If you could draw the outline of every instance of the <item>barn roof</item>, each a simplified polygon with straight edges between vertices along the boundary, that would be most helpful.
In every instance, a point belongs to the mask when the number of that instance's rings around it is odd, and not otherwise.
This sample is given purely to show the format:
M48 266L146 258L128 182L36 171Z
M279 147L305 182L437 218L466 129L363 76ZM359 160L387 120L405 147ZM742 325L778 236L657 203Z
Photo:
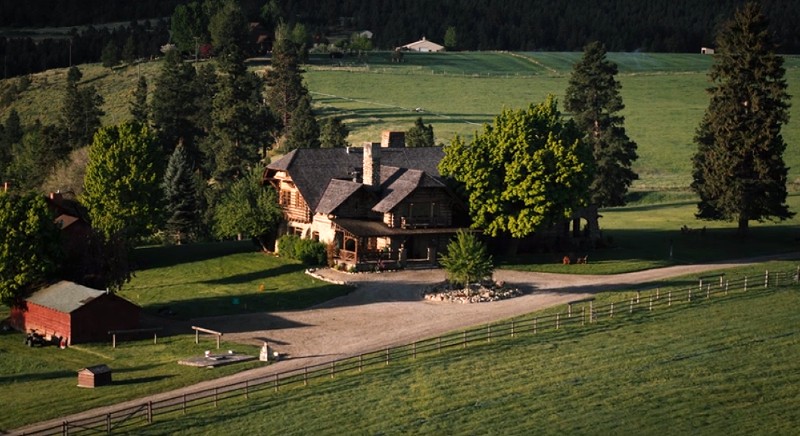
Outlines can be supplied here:
M26 301L64 313L70 313L87 304L97 298L105 294L106 292L90 288L68 281L62 281L38 291L31 295Z

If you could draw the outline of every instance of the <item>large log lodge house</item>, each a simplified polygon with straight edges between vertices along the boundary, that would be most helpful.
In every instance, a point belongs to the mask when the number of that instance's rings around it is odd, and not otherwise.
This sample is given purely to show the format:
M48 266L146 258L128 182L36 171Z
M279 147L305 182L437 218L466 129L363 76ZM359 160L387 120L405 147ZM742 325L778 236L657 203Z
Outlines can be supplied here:
M363 270L406 266L410 263L435 264L437 254L445 249L453 234L465 226L466 208L445 185L436 167L444 155L441 147L406 148L404 132L385 131L381 143L367 143L362 147L311 149L296 149L267 166L263 181L272 185L277 191L285 222L280 234L293 234L331 244L335 247L334 263L348 269Z

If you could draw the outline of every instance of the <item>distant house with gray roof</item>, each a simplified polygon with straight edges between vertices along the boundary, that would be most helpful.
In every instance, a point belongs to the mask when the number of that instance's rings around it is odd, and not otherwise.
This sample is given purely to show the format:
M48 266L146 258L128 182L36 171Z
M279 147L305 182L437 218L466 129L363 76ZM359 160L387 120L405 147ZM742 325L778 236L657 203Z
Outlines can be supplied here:
M465 226L466 208L446 186L438 171L438 164L444 155L441 147L405 148L404 132L383 132L381 143L368 143L361 147L313 149L296 149L267 166L263 180L276 189L286 222L282 232L333 244L335 249L335 262L349 268L366 269L382 266L404 265L408 262L434 263L438 252L443 251L453 234Z

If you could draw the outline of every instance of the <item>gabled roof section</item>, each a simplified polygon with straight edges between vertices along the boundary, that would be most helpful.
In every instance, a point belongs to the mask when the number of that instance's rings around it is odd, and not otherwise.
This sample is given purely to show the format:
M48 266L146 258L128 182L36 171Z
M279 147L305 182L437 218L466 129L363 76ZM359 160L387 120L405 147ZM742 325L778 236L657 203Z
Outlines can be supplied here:
M346 180L332 179L324 192L316 209L316 213L328 214L332 212L348 199L352 195L361 188L364 184Z
M68 281L60 281L60 282L36 292L27 299L27 301L45 307L55 310L62 313L70 313L87 304L106 293L106 292L90 288Z
M267 175L276 171L286 171L311 209L316 213L321 206L328 210L337 199L338 195L321 202L333 178L342 181L354 179L357 174L363 174L363 152L361 148L343 148L296 149L267 166ZM392 167L419 170L434 178L439 178L438 164L445 155L441 147L429 147L403 148L381 148L381 163L382 181L385 177L384 170L386 166ZM337 183L334 188L343 188L344 184Z
M382 182L382 187L383 197L380 202L373 207L373 211L381 213L389 212L419 187L432 187L443 188L446 186L441 181L429 176L425 172L418 170L413 170L402 168L382 167L382 177L386 177Z

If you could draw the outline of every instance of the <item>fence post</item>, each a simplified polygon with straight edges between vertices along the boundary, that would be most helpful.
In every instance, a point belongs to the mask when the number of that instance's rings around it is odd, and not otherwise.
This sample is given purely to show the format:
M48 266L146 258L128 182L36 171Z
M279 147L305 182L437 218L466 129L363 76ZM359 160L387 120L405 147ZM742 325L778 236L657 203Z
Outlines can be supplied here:
M668 293L668 307L671 307L671 289Z
M153 420L153 414L152 401L148 401L147 406L147 422L148 424L152 424Z
M63 435L67 435L69 434L68 429L69 429L68 422L66 420L62 422L62 433Z
M537 317L534 317L533 322L533 333L536 334L537 332Z
M632 298L631 297L629 308L629 313L632 314L633 310L634 303L634 299Z
M304 386L307 386L308 384L308 368L306 365L304 368Z
M245 398L248 399L249 397L249 380L245 380Z
M513 338L515 335L515 323L513 319L511 322L511 337Z
M275 374L274 381L274 386L275 392L278 392L279 388L279 383L278 374Z
M768 287L769 277L769 273L767 269L765 272L765 277L764 288L766 288Z
M657 288L656 291L656 300L659 300L660 298L660 288Z
M649 298L649 311L652 311L653 298L652 295Z
M692 290L690 287L688 290L688 301L691 302L692 298Z
M214 390L214 407L217 408L218 404L217 405L218 397L218 388L215 387Z
M331 378L334 378L335 372L335 361L331 361L331 370L330 375L331 373Z
M710 282L707 286L706 298L709 299L710 297Z
M416 350L417 344L416 340L413 344L413 358L416 359Z
M182 411L185 416L186 413L186 394L183 394L182 397Z
M702 278L700 279L699 280L698 292L702 292L703 286L703 282Z
M108 413L106 415L106 426L107 434L111 434L111 415L112 414Z
M558 330L559 328L559 313L556 313L555 324L555 329Z
M610 317L614 318L613 317L614 303L612 302L610 305Z
M388 365L390 360L390 352L388 347L387 346L385 356L386 354L386 359L385 364Z
M582 326L585 325L585 306L582 306L582 316L581 314L582 320Z
M437 352L440 353L441 353L441 336L437 337Z
M746 275L744 278L744 292L748 291L747 290L747 287L748 279Z
M640 292L638 289L636 292L636 304L639 304L640 302Z
M462 339L463 348L466 348L466 335L467 333L465 329L463 332L463 341Z
M363 362L363 354L360 354L359 357L359 372L362 372Z
M727 280L725 280L725 296L729 295L728 294L729 281Z

